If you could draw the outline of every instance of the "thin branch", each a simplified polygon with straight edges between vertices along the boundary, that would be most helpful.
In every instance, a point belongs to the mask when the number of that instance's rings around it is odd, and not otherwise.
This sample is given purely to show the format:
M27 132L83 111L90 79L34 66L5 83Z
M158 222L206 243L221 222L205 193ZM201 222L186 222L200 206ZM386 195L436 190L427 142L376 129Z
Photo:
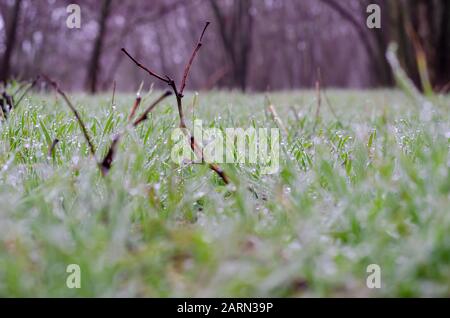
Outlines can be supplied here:
M99 165L100 170L103 176L106 176L112 166L113 161L115 156L118 144L123 136L123 132L116 135L113 140L111 145L106 155L102 161ZM135 127L147 119L148 114L153 110L155 106L159 104L163 99L172 94L172 91L167 91L163 94L145 110L143 114L133 123L133 127Z
M185 67L182 81L180 86L180 90L177 89L177 85L173 79L166 75L163 77L150 70L135 59L122 47L122 51L139 67L144 70L152 76L155 77L169 85L175 95L179 114L180 126L185 134L191 139L191 147L194 152L202 158L202 149L196 142L190 132L187 132L187 128L185 123L182 104L183 92L186 85L187 78L194 59L197 53L202 45L202 41L207 28L210 23L207 21L203 29L198 42L190 58ZM217 164L209 164L210 169L214 171L221 177L225 184L229 184L229 179L223 170ZM135 126L147 118L147 114L157 105L152 105L132 124Z
M131 121L140 105L142 99L141 98L141 91L143 86L143 82L142 82L137 92L135 101L128 117L128 121Z
M221 167L216 164L212 163L209 164L210 169L217 173L219 177L223 180L225 184L229 184L230 182L229 178L228 177L225 172L221 169Z
M188 75L194 59L200 49L202 45L202 43L203 37L210 23L211 22L206 22L206 23L200 37L198 42L187 64L186 64L180 89L179 94L182 95L185 88Z
M141 122L145 121L148 117L148 114L164 99L172 94L172 92L170 91L166 91L166 92L162 94L159 98L150 105L147 108L142 114L142 115L137 118L134 122L133 125L134 127L138 126Z
M141 102L141 98L140 95L137 95L137 96L134 103L130 113L128 117L128 121L131 121L134 116L137 109L138 109Z
M25 89L25 90L21 96L18 100L14 105L14 108L17 108L22 100L26 95L36 84L40 78L39 74L33 81L29 87Z
M49 158L51 158L54 152L54 150L56 146L59 142L59 139L55 138L50 146L49 145L47 156Z
M47 76L43 74L42 76L50 85L54 87L57 93L60 94L76 118L84 136L89 146L89 149L91 154L95 159L95 152L96 154L95 148L88 133L85 125L81 118L81 117L76 109L68 98L66 94L60 88L56 82L52 80Z
M339 14L353 26L364 47L367 53L370 57L372 61L377 61L376 55L374 53L375 50L373 49L368 35L363 23L361 23L355 18L353 14L346 9L346 6L343 1L324 0L320 0L326 5L335 11Z
M137 66L144 70L152 76L157 78L162 81L168 84L170 84L170 81L167 79L163 77L152 71L140 63L135 59L127 52L125 48L122 48L121 51L125 53Z
M110 147L105 157L101 163L99 163L99 165L102 175L105 176L109 171L111 169L113 160L115 155L118 143L122 136L122 134L117 134L114 138Z

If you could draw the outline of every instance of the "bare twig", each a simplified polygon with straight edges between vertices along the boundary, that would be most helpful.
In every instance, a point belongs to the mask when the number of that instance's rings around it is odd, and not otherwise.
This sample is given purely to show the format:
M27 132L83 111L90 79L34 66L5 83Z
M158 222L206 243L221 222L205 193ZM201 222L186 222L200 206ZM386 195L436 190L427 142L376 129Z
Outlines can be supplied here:
M54 150L56 146L59 142L59 139L55 138L51 144L48 149L47 157L50 158L52 157Z
M222 179L225 184L229 184L230 182L230 181L227 175L219 165L212 163L210 164L209 165L210 169L212 170Z
M26 95L36 84L40 78L39 74L33 81L29 87L25 89L25 90L21 96L14 105L14 108L17 108L22 100Z
M29 84L25 82L21 82L23 83L20 83L18 88L13 92L12 96L16 96L22 89L28 85Z
M110 147L105 157L101 163L99 163L99 167L102 174L104 176L108 173L111 168L112 164L116 151L118 143L122 136L122 134L117 134L114 138Z
M47 76L43 74L42 76L50 85L54 87L57 93L60 94L76 118L84 136L88 144L91 155L95 158L95 152L96 154L95 148L92 142L85 125L81 118L81 117L78 112L69 99L65 93L60 88L56 82L52 80Z
M131 121L135 114L135 113L139 106L141 102L141 98L139 94L138 94L136 98L132 108L128 117L128 121Z
M187 131L187 128L185 123L182 104L183 92L185 88L188 75L194 59L202 45L202 41L205 33L210 23L206 22L201 34L198 42L192 54L185 67L182 80L180 85L180 89L178 91L175 81L170 77L166 75L164 76L159 75L146 67L139 62L128 53L124 47L122 51L139 67L145 71L150 75L157 78L170 86L176 98L179 115L180 124L179 125L191 141L191 147L195 154L196 154L203 158L202 149L195 140L191 133ZM216 164L210 164L209 167L221 177L225 184L229 184L229 179L223 170ZM142 120L146 120L146 111L142 116L135 121L134 125ZM148 109L152 110L152 105Z
M166 92L162 94L159 98L150 105L147 108L142 114L141 116L140 116L134 121L133 126L135 127L139 125L139 124L147 119L149 113L164 99L172 94L172 92L170 91L166 91Z
M188 75L194 59L200 48L201 48L202 44L203 37L210 23L211 22L206 22L206 23L200 37L198 42L188 62L185 67L181 85L179 93L182 96L185 88Z
M161 76L150 70L140 63L135 59L127 52L125 48L120 49L139 67L144 70L152 76L153 76L166 83L169 84L169 80Z
M128 117L128 121L131 121L135 114L137 110L140 105L141 101L141 91L143 86L143 82L142 82L137 92L135 101Z
M106 176L112 166L113 161L115 156L117 147L123 135L123 132L116 135L113 140L111 145L107 153L102 162L98 164L101 172L103 176ZM164 99L172 94L171 91L167 91L161 95L156 101L151 104L137 120L132 124L134 128L147 119L148 115L155 107L157 105Z

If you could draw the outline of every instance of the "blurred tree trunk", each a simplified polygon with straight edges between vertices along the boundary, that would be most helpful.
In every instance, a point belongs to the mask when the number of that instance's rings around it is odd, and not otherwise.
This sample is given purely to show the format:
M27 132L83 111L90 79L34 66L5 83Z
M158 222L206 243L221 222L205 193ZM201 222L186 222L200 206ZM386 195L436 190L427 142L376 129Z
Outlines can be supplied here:
M384 28L378 30L376 29L372 30L366 27L366 23L367 15L366 10L368 3L364 1L359 3L361 6L361 18L355 17L343 1L329 0L320 0L339 14L343 18L349 22L354 28L368 56L374 76L375 85L382 86L392 86L393 82L393 77L386 59L385 54L387 47L388 40L386 37ZM384 16L382 17L382 21L386 19L387 8L383 8L381 11ZM383 6L384 4L383 0L379 1L369 1L373 3L377 2L378 5Z
M437 49L439 54L438 63L438 69L441 71L437 79L438 83L442 86L447 86L450 82L450 1L446 0L441 0L442 11L441 12L440 38L438 47Z
M13 9L9 27L5 25L5 30L7 30L6 41L6 49L3 57L0 81L5 83L9 79L11 67L11 60L14 49L16 43L17 35L18 24L21 8L21 4L22 0L16 0Z
M94 45L89 63L86 82L86 86L88 90L92 93L96 93L98 86L98 80L101 70L101 65L100 65L105 35L106 35L107 23L108 18L110 14L111 8L111 0L103 0L99 19L99 29L94 42Z
M381 10L381 28L369 30L372 35L375 45L376 49L375 74L378 74L377 80L379 85L386 86L390 87L394 85L394 78L389 64L386 58L386 53L390 39L389 35L391 31L390 28L393 27L389 24L391 11L389 9L389 1L381 0L376 1L372 0L367 0L363 8L363 20L366 21L367 17L366 9L370 4L374 3L379 5Z
M252 1L248 0L233 1L231 11L228 15L224 11L218 4L216 0L210 0L210 4L218 25L220 36L222 42L226 53L231 63L233 79L233 86L238 87L244 92L247 87L247 83L249 63L248 63L252 45L253 23L253 18L250 12Z
M397 27L398 31L396 40L399 44L399 54L402 61L407 72L419 88L421 88L420 78L418 74L417 57L419 53L418 49L422 50L425 55L427 63L429 77L432 84L435 89L440 89L445 87L450 81L450 45L449 41L450 33L450 2L447 0L412 0L399 2L397 12L399 16L397 23Z
M430 80L434 87L442 87L450 82L450 45L449 41L450 33L450 0L412 0L402 1L370 0L361 2L364 22L359 23L347 9L341 1L333 0L321 0L337 12L354 26L365 48L372 63L374 74L378 74L377 78L377 85L388 86L393 85L393 76L385 57L387 46L390 41L395 41L399 46L399 58L408 75L419 88L423 89L420 79L417 61L418 49L422 50L426 58ZM364 23L367 15L366 8L371 3L376 3L381 7L382 17L382 29L369 30Z

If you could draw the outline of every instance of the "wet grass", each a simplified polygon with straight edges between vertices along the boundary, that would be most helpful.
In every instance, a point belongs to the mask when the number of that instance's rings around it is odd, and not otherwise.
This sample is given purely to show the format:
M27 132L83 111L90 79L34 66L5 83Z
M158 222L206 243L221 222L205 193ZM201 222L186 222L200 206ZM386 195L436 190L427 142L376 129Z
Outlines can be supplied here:
M0 296L279 296L450 296L450 215L449 98L438 97L434 104L420 104L396 91L355 92L349 91L330 91L324 101L317 119L315 92L276 93L269 96L287 132L281 142L279 174L263 175L259 165L222 165L234 183L228 187L204 165L188 165L181 168L171 161L171 132L179 123L173 98L166 99L142 126L127 132L118 148L117 156L107 177L101 176L73 117L60 98L53 94L30 96L0 126ZM200 94L195 103L191 93L185 97L186 118L202 118L204 127L277 127L269 113L265 95L214 92ZM112 109L109 95L90 97L72 94L71 98L83 118L101 157L108 149L113 135L124 127L134 96L116 95L116 106ZM81 289L69 289L66 285L66 266L77 263L81 269ZM366 268L370 263L381 266L382 288L368 290ZM47 157L48 149L56 137L59 141L51 156ZM158 93L154 93L142 103L147 105Z

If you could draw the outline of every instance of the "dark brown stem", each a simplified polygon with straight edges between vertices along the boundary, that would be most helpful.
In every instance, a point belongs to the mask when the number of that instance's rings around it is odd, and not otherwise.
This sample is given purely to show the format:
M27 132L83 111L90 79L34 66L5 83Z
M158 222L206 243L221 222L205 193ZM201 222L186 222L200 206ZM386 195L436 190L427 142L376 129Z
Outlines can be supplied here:
M133 125L134 127L138 126L141 122L145 121L148 117L148 114L164 99L172 94L172 92L170 91L166 91L166 92L162 94L159 98L150 105L147 108L142 114L142 115L137 118L134 122Z
M46 82L47 81L50 85L54 87L58 94L60 94L76 118L84 136L88 144L91 155L95 158L95 152L96 154L95 148L88 133L85 125L81 118L81 117L78 112L69 99L65 93L60 88L56 82L52 80L47 76L46 75L42 75L42 76Z
M47 157L50 158L52 157L54 150L56 146L59 142L59 139L55 138L52 143L49 147Z
M109 149L106 155L103 160L99 165L100 170L103 176L106 176L112 166L113 161L116 153L117 146L123 135L123 133L120 133L115 136ZM163 99L172 94L170 91L167 91L162 95L146 109L142 115L133 123L133 127L135 127L147 119L148 115Z
M114 138L110 147L105 157L101 163L99 163L99 167L101 172L103 176L106 176L109 171L111 168L112 164L116 151L118 143L122 136L122 134L117 134Z
M120 49L139 67L144 70L152 76L153 76L166 83L169 84L169 80L161 76L147 68L135 59L127 52L125 48Z
M222 179L225 184L229 184L230 182L229 178L228 177L225 172L221 169L221 167L216 164L210 163L212 164L209 164L210 169L217 173L221 179Z
M141 102L141 98L140 95L137 95L137 96L134 103L132 108L128 117L128 121L131 121L135 114Z
M183 76L179 93L182 97L185 88L188 75L194 59L200 49L202 45L202 43L203 37L210 23L211 22L206 22L206 23L200 37L198 42L188 62L185 67Z
M27 88L26 89L16 103L14 104L14 108L17 108L22 100L31 89L35 86L38 81L40 77L39 74L33 81L29 87Z
M167 75L164 77L157 74L143 65L134 58L122 47L122 51L139 67L152 76L157 78L170 86L176 98L180 122L180 128L187 134L191 141L191 147L194 152L202 158L202 151L200 146L196 142L191 134L187 131L184 117L182 104L183 92L185 88L188 75L194 59L202 45L202 41L205 33L210 22L206 22L205 26L203 29L198 42L192 54L185 67L180 87L178 91L175 81ZM229 184L229 179L223 170L216 164L210 164L209 167L221 177L225 184ZM133 125L135 126L147 118L148 113L155 105L151 106L149 111L144 113L141 117L136 120Z

